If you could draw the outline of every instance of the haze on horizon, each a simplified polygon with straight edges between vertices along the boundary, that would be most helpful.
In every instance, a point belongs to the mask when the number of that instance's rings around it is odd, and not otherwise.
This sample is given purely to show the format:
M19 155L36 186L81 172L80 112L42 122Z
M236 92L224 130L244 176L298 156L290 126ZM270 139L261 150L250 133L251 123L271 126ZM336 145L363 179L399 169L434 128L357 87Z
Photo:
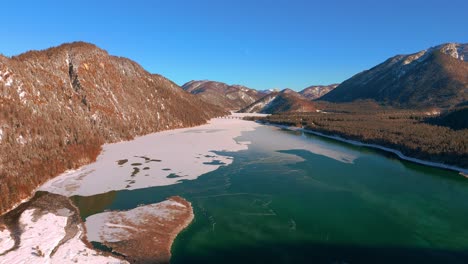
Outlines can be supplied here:
M123 3L84 0L79 2L48 1L10 2L2 6L3 25L0 30L3 39L0 43L0 53L10 57L32 49L43 49L67 42L84 41L95 44L112 54L129 58L139 63L150 72L162 74L181 85L188 81L206 79L244 85L255 89L288 88L300 90L313 84L323 84L338 83L397 54L408 54L447 42L467 43L468 39L466 32L468 1L456 0L444 5L437 1L407 1L399 0L383 3L379 1L302 1L298 0L256 1L212 1L208 0L192 1L156 1L152 2L139 0Z

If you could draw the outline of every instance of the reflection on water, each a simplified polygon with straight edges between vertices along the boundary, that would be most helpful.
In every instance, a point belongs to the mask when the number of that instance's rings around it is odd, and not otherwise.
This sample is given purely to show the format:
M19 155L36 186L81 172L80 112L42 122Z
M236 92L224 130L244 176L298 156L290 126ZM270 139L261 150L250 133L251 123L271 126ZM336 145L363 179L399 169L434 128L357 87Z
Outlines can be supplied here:
M404 162L375 151L309 135L266 127L261 127L254 131L245 133L239 140L252 142L248 150L234 153L215 153L234 157L233 163L192 181L181 180L180 184L136 190L128 190L87 197L73 197L82 212L83 217L103 210L130 209L139 205L159 202L172 195L180 195L192 202L196 218L189 228L179 235L173 247L173 263L385 263L405 262L446 263L468 263L468 229L465 224L468 217L468 181L456 173Z
M107 208L113 204L117 195L117 192L113 191L99 195L86 197L76 196L71 197L71 199L74 203L80 210L80 213L83 218L87 217L87 216L103 212Z

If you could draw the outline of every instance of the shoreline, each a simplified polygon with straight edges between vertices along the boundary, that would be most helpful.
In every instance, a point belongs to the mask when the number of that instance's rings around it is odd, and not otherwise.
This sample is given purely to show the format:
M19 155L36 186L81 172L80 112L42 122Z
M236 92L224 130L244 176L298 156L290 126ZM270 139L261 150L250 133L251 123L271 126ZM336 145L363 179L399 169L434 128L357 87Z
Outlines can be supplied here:
M88 240L100 243L105 246L111 248L114 255L116 253L125 256L124 259L131 263L146 263L149 261L156 263L169 263L172 256L171 249L177 236L190 225L194 218L194 214L192 206L190 202L179 196L172 196L162 202L145 205L126 211L110 211L93 215L85 219L85 225L88 231Z
M442 163L428 161L406 156L401 151L378 145L366 143L358 141L348 139L338 136L334 136L328 135L308 129L271 123L265 122L267 123L260 122L260 124L282 128L293 131L297 131L309 133L318 136L350 144L355 146L366 147L383 151L396 155L399 159L411 162L422 165L443 169L449 170L457 172L462 176L468 178L468 169L462 168L457 166L444 164Z
M134 141L153 135L165 133L174 133L180 131L185 131L189 129L206 126L212 124L213 121L217 119L226 119L230 117L235 117L241 119L246 116L250 116L253 114L237 113L231 113L232 114L223 116L211 118L211 119L202 124L194 126L189 126L158 131L142 135L138 135L133 138L129 140L122 140L114 142L106 142L101 145L101 149L94 161L91 161L76 168L66 170L53 176L46 180L41 184L35 187L29 194L19 201L4 211L0 212L0 216L4 215L11 211L15 209L19 206L31 200L35 195L39 191L46 191L54 193L52 190L44 190L43 187L57 179L64 176L73 174L81 171L92 164L97 162L99 157L103 155L106 147L118 144L123 144ZM257 114L254 116L266 116L263 114ZM67 196L69 196L64 193L59 193Z
M69 172L57 176L41 185L38 189L68 196L78 195L83 196L91 196L111 191L132 190L158 186L164 186L176 184L183 180L193 180L204 174L232 163L232 157L221 152L235 152L248 149L250 142L234 140L244 132L254 130L259 124L241 120L242 116L232 115L236 118L214 118L207 124L195 127L178 129L149 134L130 141L103 145L103 151L94 162ZM180 160L186 160L181 164Z
M176 239L179 235L181 233L185 230L191 225L195 218L194 211L192 205L192 203L187 200L184 198L183 198L188 204L190 209L190 213L189 216L184 222L179 225L177 229L176 229L171 233L170 234L170 243L168 244L169 260L170 261L172 257L172 247Z

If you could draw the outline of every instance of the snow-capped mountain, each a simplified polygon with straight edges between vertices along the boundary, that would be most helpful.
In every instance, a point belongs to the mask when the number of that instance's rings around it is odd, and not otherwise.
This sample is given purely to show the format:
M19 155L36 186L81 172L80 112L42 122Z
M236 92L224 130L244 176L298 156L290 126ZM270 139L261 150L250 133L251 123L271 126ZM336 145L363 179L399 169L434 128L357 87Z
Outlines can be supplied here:
M244 113L263 113L270 114L288 112L308 112L315 111L316 109L313 103L298 93L290 89L285 89L280 92L273 92L264 96L260 99L248 106L240 110L239 112Z
M337 84L333 84L329 85L315 85L308 87L301 91L299 93L306 98L310 100L313 100L319 98L334 89L339 85Z
M230 85L220 82L210 81L204 80L206 81L191 81L183 85L182 88L187 91L198 96L201 100L224 108L227 110L238 110L254 102L264 96L265 93L240 85Z
M372 99L378 102L395 106L406 107L452 107L468 101L468 44L462 44L448 43L409 55L399 55L391 58L373 68L360 73L345 81L332 91L319 99L334 102L348 102L360 99Z

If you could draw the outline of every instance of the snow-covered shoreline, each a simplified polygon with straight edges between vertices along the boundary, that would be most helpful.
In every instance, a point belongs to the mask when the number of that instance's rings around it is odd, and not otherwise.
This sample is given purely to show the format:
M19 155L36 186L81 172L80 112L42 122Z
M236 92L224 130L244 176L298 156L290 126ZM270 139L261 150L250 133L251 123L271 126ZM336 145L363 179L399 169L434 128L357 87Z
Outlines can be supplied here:
M450 170L458 172L463 175L463 174L468 175L468 169L458 167L435 162L427 161L415 158L409 157L397 150L385 147L378 145L365 143L358 141L346 139L338 136L333 136L324 134L313 130L296 127L276 124L272 123L261 123L263 124L277 127L287 129L293 131L298 131L305 132L319 136L343 142L357 146L367 147L384 151L397 155L400 159L427 166Z
M84 166L76 170L64 173L50 180L38 189L67 196L77 195L90 196L116 190L130 190L176 184L183 180L193 180L202 175L232 163L232 158L218 152L235 152L248 149L249 142L236 141L235 138L241 136L242 132L252 131L260 125L256 123L242 120L243 114L234 114L229 117L211 119L208 124L195 127L163 131L135 138L134 140L103 145L103 150L95 162Z
M89 247L85 239L85 229L84 225L80 220L77 208L72 205L70 199L52 194L37 195L30 200L27 205L17 208L11 213L5 215L0 218L0 226L2 230L0 233L0 264L28 263L128 263L128 262L106 253L100 252Z

